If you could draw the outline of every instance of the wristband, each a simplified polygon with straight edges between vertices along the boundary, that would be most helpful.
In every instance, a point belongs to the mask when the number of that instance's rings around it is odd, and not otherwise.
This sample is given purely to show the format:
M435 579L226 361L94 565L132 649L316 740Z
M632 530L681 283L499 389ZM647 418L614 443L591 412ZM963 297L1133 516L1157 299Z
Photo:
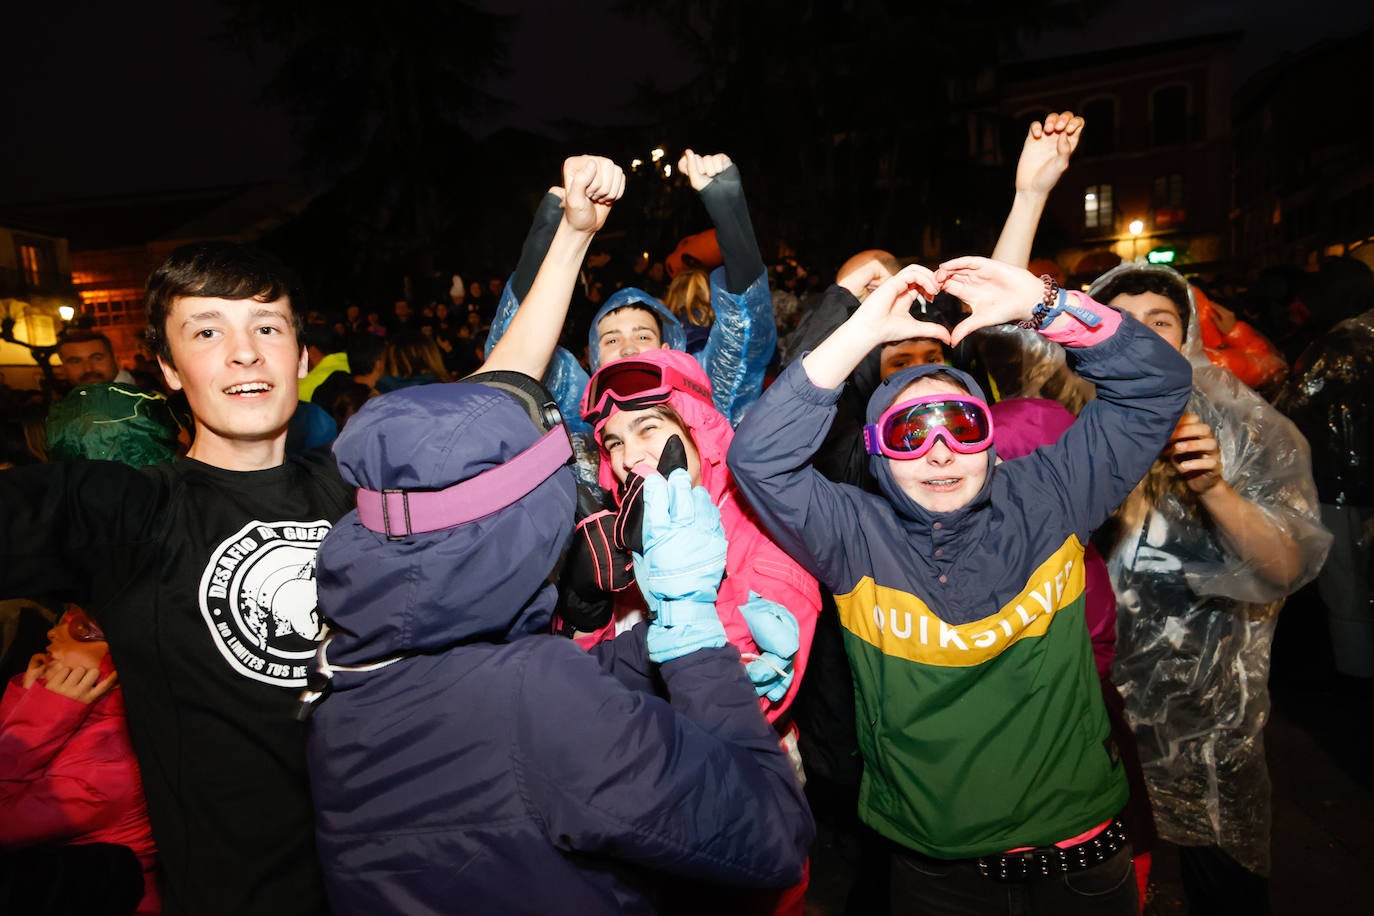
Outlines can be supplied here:
M1063 291L1049 274L1042 274L1040 278L1042 282L1044 289L1041 301L1035 305L1029 318L1021 320L1015 323L1021 328L1035 330L1044 326L1048 315L1062 300Z

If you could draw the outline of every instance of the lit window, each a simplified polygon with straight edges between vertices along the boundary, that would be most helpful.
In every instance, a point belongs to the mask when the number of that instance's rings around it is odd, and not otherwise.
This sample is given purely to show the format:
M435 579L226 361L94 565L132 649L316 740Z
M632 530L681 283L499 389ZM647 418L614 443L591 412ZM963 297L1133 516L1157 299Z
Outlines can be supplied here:
M1110 229L1113 224L1112 186L1107 184L1089 186L1085 189L1084 198L1084 226L1088 229Z

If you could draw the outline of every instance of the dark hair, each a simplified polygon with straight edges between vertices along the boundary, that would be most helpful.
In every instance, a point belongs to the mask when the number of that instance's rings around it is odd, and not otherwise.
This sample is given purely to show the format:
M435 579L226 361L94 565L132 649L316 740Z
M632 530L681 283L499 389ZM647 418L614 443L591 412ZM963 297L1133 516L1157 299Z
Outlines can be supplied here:
M168 316L177 299L194 296L237 300L252 299L269 303L287 297L298 343L303 334L304 297L302 285L296 275L274 256L253 247L227 242L207 242L187 245L175 249L149 277L144 298L147 321L146 338L153 353L169 365L173 364L165 327Z
M1114 298L1120 295L1137 295L1152 293L1165 297L1174 304L1183 327L1185 341L1190 327L1192 310L1188 296L1188 283L1182 276L1158 270L1123 270L1100 288L1093 290L1093 296L1096 301L1109 305Z
M77 344L97 341L101 342L109 353L114 354L114 348L109 338L103 333L86 328L68 328L58 337L57 344L59 348L67 344Z
M384 339L373 334L361 333L352 336L345 352L350 373L355 376L368 375L374 371L382 356L386 343Z
M606 318L626 310L633 309L648 312L651 316L656 326L661 341L663 340L664 332L662 319L658 311L646 302L641 300L626 303L608 311L597 320L597 324Z

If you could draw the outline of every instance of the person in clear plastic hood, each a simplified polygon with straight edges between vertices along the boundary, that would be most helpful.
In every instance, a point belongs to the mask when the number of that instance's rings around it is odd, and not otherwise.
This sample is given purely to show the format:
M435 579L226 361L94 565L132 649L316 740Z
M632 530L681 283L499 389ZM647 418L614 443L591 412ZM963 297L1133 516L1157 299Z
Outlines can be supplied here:
M1183 878L1192 912L1268 912L1270 792L1262 735L1269 708L1267 685L1270 651L1277 616L1287 596L1317 575L1331 539L1320 523L1308 445L1295 426L1227 371L1210 364L1203 353L1188 284L1179 273L1162 266L1125 264L1098 278L1088 295L1139 319L1188 357L1193 366L1193 388L1187 412L1144 480L1093 538L1107 561L1118 603L1118 644L1113 672L1136 736L1161 838L1179 845Z

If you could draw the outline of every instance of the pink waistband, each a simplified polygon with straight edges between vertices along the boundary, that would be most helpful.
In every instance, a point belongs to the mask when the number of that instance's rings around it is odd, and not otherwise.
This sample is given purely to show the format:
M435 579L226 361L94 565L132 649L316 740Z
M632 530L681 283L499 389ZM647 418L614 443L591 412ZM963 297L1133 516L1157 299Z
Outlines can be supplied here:
M1079 845L1088 841L1103 831L1111 824L1113 819L1109 819L1076 836L1056 842L1054 846L1060 848L1068 848ZM1019 847L1005 851L1010 854L1029 850L1036 847Z

